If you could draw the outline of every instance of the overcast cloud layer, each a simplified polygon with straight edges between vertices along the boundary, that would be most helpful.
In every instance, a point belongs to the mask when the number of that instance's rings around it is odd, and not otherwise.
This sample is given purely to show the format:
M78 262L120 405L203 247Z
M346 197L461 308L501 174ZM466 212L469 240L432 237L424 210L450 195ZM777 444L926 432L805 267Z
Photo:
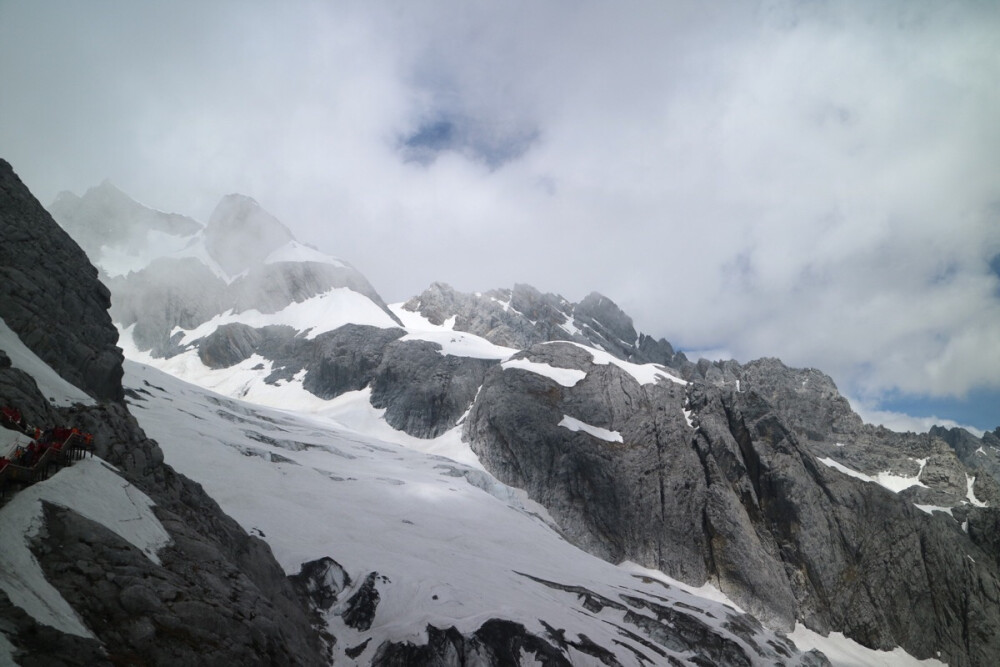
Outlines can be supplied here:
M961 421L986 429L1000 424L1000 18L1000 3L903 0L896 2L435 2L431 3L67 2L0 0L0 152L46 205L64 188L81 193L106 178L145 204L206 219L220 196L233 191L252 195L304 240L355 263L389 301L406 299L437 279L469 292L525 282L577 301L593 289L614 298L644 330L686 349L719 351L743 361L766 355L829 372L858 407L906 409L908 399L922 397L921 409L968 405L972 390L978 407Z

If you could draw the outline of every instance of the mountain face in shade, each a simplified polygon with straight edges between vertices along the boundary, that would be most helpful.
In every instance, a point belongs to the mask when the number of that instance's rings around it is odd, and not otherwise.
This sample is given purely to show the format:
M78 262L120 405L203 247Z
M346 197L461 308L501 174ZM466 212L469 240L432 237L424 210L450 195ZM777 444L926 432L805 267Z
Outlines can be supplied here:
M337 657L379 664L458 664L460 655L502 665L579 658L609 664L809 662L809 655L772 656L755 629L742 636L741 656L724 648L716 625L698 631L715 653L690 654L648 619L688 629L674 602L653 607L647 591L609 593L578 573L584 561L561 555L565 577L554 577L542 557L507 581L507 564L521 558L505 551L493 573L469 575L511 609L502 591L569 595L604 624L627 619L617 639L565 621L538 623L554 613L491 615L475 624L437 615L405 639L382 632L394 623L415 622L401 601L419 584L395 561L372 567L375 552L406 552L405 526L424 526L435 512L487 512L479 506L434 501L465 490L444 478L462 478L511 507L534 513L571 544L610 563L627 562L691 586L712 586L773 631L836 633L874 650L901 648L919 659L940 659L952 665L989 665L1000 652L1000 512L1000 440L953 429L908 435L865 424L821 370L788 368L778 359L694 363L664 340L643 333L612 299L594 292L577 304L525 284L469 295L437 282L405 303L387 305L354 268L295 242L286 228L247 197L226 197L209 223L167 254L146 251L147 264L130 274L106 275L127 356L227 397L213 397L139 369L128 385L135 409L190 463L183 470L219 494L244 522L274 526L273 548L298 555L284 565L291 572L308 560L300 579L338 643ZM324 479L312 498L332 494L358 514L336 519L340 533L362 534L350 517L376 521L387 538L362 537L348 566L339 554L302 551L314 538L289 532L269 519L267 498L252 509L235 485L212 473L215 460L239 467L251 460L247 475L274 481L269 493L282 494L284 476L300 474L298 490L311 489L313 471ZM448 513L448 530L436 522L421 550L463 541L514 544L525 531L497 518L497 542ZM188 448L175 433L189 416L200 430L217 420L240 424L241 434L213 426L216 448ZM422 470L414 451L443 458L426 475L382 468L394 457ZM470 591L448 582L446 598L468 604ZM221 254L230 234L247 249L236 258ZM265 411L260 404L293 411L313 427ZM126 252L111 240L94 262ZM428 514L405 512L419 500L434 505ZM443 575L422 569L419 578L441 583ZM389 513L375 498L397 498ZM177 418L178 395L192 396ZM765 641L779 655L788 647ZM317 440L323 428L338 435Z
M0 236L0 310L7 325L32 347L41 358L72 383L95 398L116 400L122 399L121 378L121 351L115 346L118 336L107 313L111 296L84 254L25 187L7 162L0 160Z

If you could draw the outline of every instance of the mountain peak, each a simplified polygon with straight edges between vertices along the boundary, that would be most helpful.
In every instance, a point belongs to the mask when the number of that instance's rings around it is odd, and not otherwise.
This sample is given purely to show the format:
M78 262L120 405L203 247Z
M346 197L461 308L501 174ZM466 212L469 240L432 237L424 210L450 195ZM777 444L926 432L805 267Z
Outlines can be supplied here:
M612 300L596 292L590 292L576 307L574 313L576 319L593 328L596 333L606 340L606 347L616 348L621 346L625 349L629 349L637 343L638 337L631 318Z
M232 277L250 268L263 262L275 249L295 240L289 229L251 197L240 194L230 194L223 197L213 212L205 231L207 250L220 267Z
M94 263L102 265L104 246L117 245L127 248L130 254L137 254L140 248L147 244L147 236L150 231L157 231L176 236L187 236L199 230L202 226L193 219L174 213L167 213L147 207L133 199L106 178L100 185L89 188L82 197L67 191L60 192L49 207L50 214L82 247Z

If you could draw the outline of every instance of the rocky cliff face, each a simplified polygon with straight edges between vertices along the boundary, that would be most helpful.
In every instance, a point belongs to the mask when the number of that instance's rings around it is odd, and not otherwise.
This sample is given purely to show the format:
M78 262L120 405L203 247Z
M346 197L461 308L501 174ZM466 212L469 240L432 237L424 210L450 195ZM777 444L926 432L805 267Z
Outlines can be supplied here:
M98 456L113 467L123 486L145 494L155 503L154 513L169 535L169 545L161 549L159 563L103 525L76 512L72 504L43 503L43 527L28 544L47 581L70 605L87 633L65 632L41 623L0 592L0 627L20 664L254 664L321 665L327 661L324 641L313 627L310 612L263 542L246 534L199 486L165 466L160 446L146 437L121 402L122 355L114 346L117 334L107 314L108 295L82 251L52 220L4 162L0 164L0 216L5 242L0 248L4 285L0 314L29 348L67 379L102 400L95 404L56 409L38 389L32 376L12 366L6 355L0 354L0 403L18 406L31 424L75 426L94 434ZM5 535L5 545L24 536Z
M871 478L880 477L887 484L901 486L900 493L914 503L928 507L954 508L951 512L963 522L965 510L972 506L970 495L993 506L1000 504L1000 449L992 446L993 433L979 439L963 429L934 428L927 434L899 433L864 423L840 394L831 378L818 370L788 368L779 359L765 358L742 365L734 361L712 363L705 360L681 368L684 377L736 392L754 391L769 403L805 449L817 457L834 461Z
M117 334L107 313L111 297L106 287L99 282L96 271L76 245L29 192L7 162L0 160L0 234L4 240L0 247L0 311L4 320L38 356L73 384L98 399L121 400L122 354L116 346Z
M1000 427L991 432L986 432L982 438L977 438L964 429L958 428L947 428L936 426L931 428L928 435L946 442L955 452L956 456L971 469L981 471L991 477L994 481L1000 482ZM999 498L995 503L1000 504Z
M591 354L570 344L535 345L522 358L546 368L578 370L578 381L570 385L509 363L491 370L465 424L465 435L487 468L503 481L522 488L551 511L570 540L613 562L630 559L696 584L711 581L759 618L786 628L798 620L821 632L837 630L867 646L883 648L899 644L918 657L933 657L938 650L950 664L987 664L1000 650L1000 580L991 545L968 526L994 524L996 509L968 507L967 533L958 520L941 513L931 515L915 507L912 498L851 477L821 462L793 425L807 433L828 420L856 426L826 382L814 376L820 399L812 416L789 424L774 403L791 408L783 389L765 393L752 388L718 387L700 381L687 386L663 380L644 384L615 364L596 364ZM752 380L762 363L743 376Z

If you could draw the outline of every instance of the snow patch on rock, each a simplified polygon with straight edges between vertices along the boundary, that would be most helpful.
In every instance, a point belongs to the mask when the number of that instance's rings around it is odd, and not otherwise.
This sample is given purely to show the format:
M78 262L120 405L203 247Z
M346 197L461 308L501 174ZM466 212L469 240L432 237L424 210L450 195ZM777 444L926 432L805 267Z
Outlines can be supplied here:
M816 460L847 475L864 481L878 484L891 491L898 493L913 486L927 487L919 479L927 459L918 460L921 466L916 476L908 477L894 474L888 471L880 472L874 477L852 469L828 457L823 457Z
M397 323L370 298L348 288L334 288L329 291L301 302L295 302L274 313L262 313L255 309L236 313L231 309L190 330L185 330L180 345L187 345L214 332L221 324L242 323L254 328L260 328L271 325L288 325L299 331L306 331L306 339L313 339L319 334L334 330L346 324L368 325L383 328L398 327Z
M971 504L976 507L987 507L988 505L986 502L978 500L975 495L973 488L977 477L966 474L967 482L967 492L966 497Z
M640 384L654 384L661 379L687 386L688 382L674 375L664 367L657 364L636 364L622 360L603 350L599 350L579 343L566 341L553 341L545 344L568 344L577 346L591 354L593 363L599 365L613 364L631 375Z
M952 509L954 508L940 506L928 505L923 505L914 503L914 506L928 514L932 514L935 512L943 512L949 515L949 516L953 516Z
M575 369L560 368L522 358L523 359L511 359L503 362L501 366L504 370L511 369L525 370L551 379L565 387L572 387L585 378L587 374L583 371Z
M565 414L558 425L571 431L577 432L582 431L604 441L622 443L623 439L620 432L606 429L588 424Z
M418 340L433 342L441 346L440 354L447 356L453 356L482 359L505 360L520 350L496 345L481 337L448 329L441 331L422 331L409 333L399 340L403 341Z

